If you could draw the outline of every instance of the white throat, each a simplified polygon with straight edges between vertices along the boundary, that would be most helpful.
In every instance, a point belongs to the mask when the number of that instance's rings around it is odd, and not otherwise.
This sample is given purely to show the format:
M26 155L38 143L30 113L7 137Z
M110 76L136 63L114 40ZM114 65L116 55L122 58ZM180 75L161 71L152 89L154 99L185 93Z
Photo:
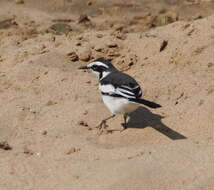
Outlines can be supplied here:
M110 72L108 71L104 71L102 74L102 76L100 80L101 80L106 77L106 76L110 74Z
M92 69L92 73L94 73L97 77L99 80L99 72L93 71Z
M102 73L102 77L100 79L99 76L100 78L100 73L92 70L92 72L96 75L99 80L101 80L106 77L106 76L110 74L110 72L109 71L105 71Z

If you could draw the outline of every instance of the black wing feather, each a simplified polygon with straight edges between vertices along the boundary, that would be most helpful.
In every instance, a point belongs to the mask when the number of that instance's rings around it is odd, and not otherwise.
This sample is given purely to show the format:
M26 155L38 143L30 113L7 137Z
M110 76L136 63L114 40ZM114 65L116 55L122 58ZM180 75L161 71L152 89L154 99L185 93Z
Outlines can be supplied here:
M142 96L142 92L140 87L136 81L135 79L134 79L130 76L124 73L117 71L111 73L101 80L100 79L100 84L102 85L106 85L110 84L113 85L116 90L115 89L115 93L116 95L120 95L123 97L125 97L129 99L131 98L136 99L140 98Z

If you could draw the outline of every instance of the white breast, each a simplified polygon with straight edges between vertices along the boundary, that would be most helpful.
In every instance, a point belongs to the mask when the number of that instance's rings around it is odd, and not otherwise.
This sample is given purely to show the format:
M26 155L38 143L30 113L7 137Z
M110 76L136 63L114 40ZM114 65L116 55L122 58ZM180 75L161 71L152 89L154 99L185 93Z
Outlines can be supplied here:
M113 97L105 95L102 95L102 98L104 103L112 113L113 114L122 114L129 113L135 110L139 105L135 103L131 102L127 99L118 97Z
M114 97L106 95L102 95L102 98L104 103L112 113L113 114L121 113L119 114L129 113L135 110L139 105L137 103L131 102L128 99L120 97ZM113 85L108 84L110 85L99 85L100 92L101 91L105 93L112 94L113 94L117 91L116 90Z

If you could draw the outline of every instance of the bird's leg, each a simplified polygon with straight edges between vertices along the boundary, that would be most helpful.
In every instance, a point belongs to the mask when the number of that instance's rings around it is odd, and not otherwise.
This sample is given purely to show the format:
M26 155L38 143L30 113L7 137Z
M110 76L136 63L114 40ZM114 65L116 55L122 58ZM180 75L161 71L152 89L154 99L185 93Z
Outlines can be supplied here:
M103 128L106 128L107 127L106 122L108 120L116 116L115 115L114 113L113 115L112 115L109 117L103 120L102 121L99 125L99 126L96 127L100 130Z
M127 120L128 114L126 112L123 116L124 120L123 129L122 128L121 132L125 130L126 128L127 130Z

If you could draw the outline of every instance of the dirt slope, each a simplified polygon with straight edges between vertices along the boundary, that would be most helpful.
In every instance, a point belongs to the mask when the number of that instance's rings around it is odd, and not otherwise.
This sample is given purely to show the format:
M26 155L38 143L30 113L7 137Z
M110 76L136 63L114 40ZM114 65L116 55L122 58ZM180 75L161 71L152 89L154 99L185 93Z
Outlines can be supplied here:
M0 189L8 190L51 189L92 189L96 190L133 189L165 189L209 190L213 188L214 182L214 152L213 148L214 138L214 53L214 15L202 19L179 21L165 26L152 28L142 27L141 22L135 24L134 31L129 24L121 26L121 21L117 22L118 14L114 15L112 28L101 28L105 15L101 17L90 15L81 22L77 13L70 13L68 9L63 13L59 12L53 13L51 9L42 10L37 3L33 9L33 1L28 1L23 4L16 4L12 1L2 1L0 4L2 8L0 25L0 143L7 142L13 150L4 150L6 146L0 145L0 165L1 169L0 182ZM112 59L113 64L119 69L135 77L142 87L145 98L161 104L163 108L152 110L142 106L131 114L127 130L120 133L122 117L118 116L114 119L108 122L109 131L99 135L95 126L104 118L109 116L110 112L104 107L98 91L97 80L91 73L81 71L77 69L80 65L85 65L94 59L101 56ZM73 21L53 21L58 18L63 19L68 18ZM160 51L163 41L167 41L167 46ZM79 60L74 62L75 55ZM43 6L50 7L48 3ZM62 35L55 35L62 32Z

